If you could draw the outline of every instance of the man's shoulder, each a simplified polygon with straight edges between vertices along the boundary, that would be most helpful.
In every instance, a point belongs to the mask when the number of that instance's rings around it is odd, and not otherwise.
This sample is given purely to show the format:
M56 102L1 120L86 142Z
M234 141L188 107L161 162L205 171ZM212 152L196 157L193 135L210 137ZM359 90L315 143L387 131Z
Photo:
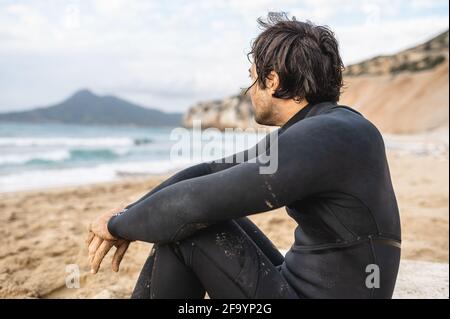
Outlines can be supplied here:
M359 141L377 141L382 142L382 138L381 134L374 124L367 119L360 113L350 107L338 105L322 113L305 118L291 126L288 130L293 134L300 136L305 134L312 137L321 137L332 140L335 142L341 140L342 142Z
M343 105L337 105L321 113L306 118L298 123L296 124L301 124L309 126L315 126L323 128L342 130L343 129L349 129L359 131L374 131L378 132L378 129L374 125L374 124L367 119L359 112L355 109L351 107Z

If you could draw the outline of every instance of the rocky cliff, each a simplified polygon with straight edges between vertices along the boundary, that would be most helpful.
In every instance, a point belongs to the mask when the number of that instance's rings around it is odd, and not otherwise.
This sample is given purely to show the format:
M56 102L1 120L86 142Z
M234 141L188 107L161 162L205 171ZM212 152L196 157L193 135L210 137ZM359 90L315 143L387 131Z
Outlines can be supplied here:
M250 99L248 96L238 95L221 100L200 102L197 104L191 107L185 115L183 121L185 127L192 127L193 121L197 120L201 121L202 128L206 128L213 127L221 129L230 128L241 128L243 129L255 126L253 111Z

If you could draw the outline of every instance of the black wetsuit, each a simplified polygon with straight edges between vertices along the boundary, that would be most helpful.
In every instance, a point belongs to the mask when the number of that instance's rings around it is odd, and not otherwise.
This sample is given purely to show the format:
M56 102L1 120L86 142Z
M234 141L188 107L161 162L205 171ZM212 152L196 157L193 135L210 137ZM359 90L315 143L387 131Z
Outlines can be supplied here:
M350 108L331 103L320 103L307 105L275 133L278 137L278 169L273 174L260 174L261 160L230 164L217 162L199 164L180 172L128 207L126 212L111 219L108 225L110 232L117 237L156 243L135 288L134 297L171 298L203 297L205 290L214 298L391 298L399 266L401 237L398 208L392 185L382 137L377 129L359 113ZM298 224L294 234L294 243L284 258L264 235L246 216L283 207ZM379 270L379 286L367 285L368 266L375 264ZM260 142L267 144L268 138ZM247 151L246 156L254 153Z

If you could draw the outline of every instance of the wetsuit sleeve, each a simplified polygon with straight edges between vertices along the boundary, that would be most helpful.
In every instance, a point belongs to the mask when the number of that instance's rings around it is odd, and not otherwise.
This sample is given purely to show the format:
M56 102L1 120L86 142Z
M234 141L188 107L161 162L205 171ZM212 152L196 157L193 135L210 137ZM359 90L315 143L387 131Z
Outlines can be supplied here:
M182 170L170 177L147 193L136 201L126 206L127 210L146 199L150 196L166 187L187 179L203 176L211 173L211 169L209 163L201 163Z
M134 202L125 207L129 209L155 193L169 186L185 180L210 174L232 167L238 163L252 159L257 156L258 152L265 151L269 145L270 135L269 135L260 140L256 145L249 149L215 161L198 164L182 170L175 174ZM277 134L277 132L275 131L269 134Z
M261 174L261 168L267 165L261 155L253 161L248 161L214 173L178 182L155 193L131 208L123 214L112 218L108 225L108 229L114 236L130 240L139 240L149 242L168 242L180 240L207 226L222 221L267 211L284 206L320 190L325 184L329 187L334 187L322 179L334 169L329 160L333 147L317 134L318 125L309 125L306 119L302 125L298 124L299 128L292 128L279 137L276 146L271 145L270 150L272 161L276 161L277 170L269 174ZM271 161L270 166L275 165Z

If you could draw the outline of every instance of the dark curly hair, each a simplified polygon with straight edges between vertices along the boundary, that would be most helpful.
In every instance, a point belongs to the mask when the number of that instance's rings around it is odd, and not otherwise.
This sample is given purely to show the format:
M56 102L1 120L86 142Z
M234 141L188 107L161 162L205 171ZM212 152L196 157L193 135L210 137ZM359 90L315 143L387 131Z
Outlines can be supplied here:
M256 20L263 31L252 43L251 50L247 55L248 58L252 57L255 64L258 76L254 83L248 88L245 93L257 82L262 89L266 88L265 81L272 70L279 75L280 83L273 96L278 98L291 99L298 101L305 99L310 103L317 103L327 101L338 102L343 84L343 74L344 67L339 53L338 44L333 32L327 27L315 25L309 21L305 22L297 21L295 17L289 18L285 12L276 13L270 12L265 22L261 17Z

